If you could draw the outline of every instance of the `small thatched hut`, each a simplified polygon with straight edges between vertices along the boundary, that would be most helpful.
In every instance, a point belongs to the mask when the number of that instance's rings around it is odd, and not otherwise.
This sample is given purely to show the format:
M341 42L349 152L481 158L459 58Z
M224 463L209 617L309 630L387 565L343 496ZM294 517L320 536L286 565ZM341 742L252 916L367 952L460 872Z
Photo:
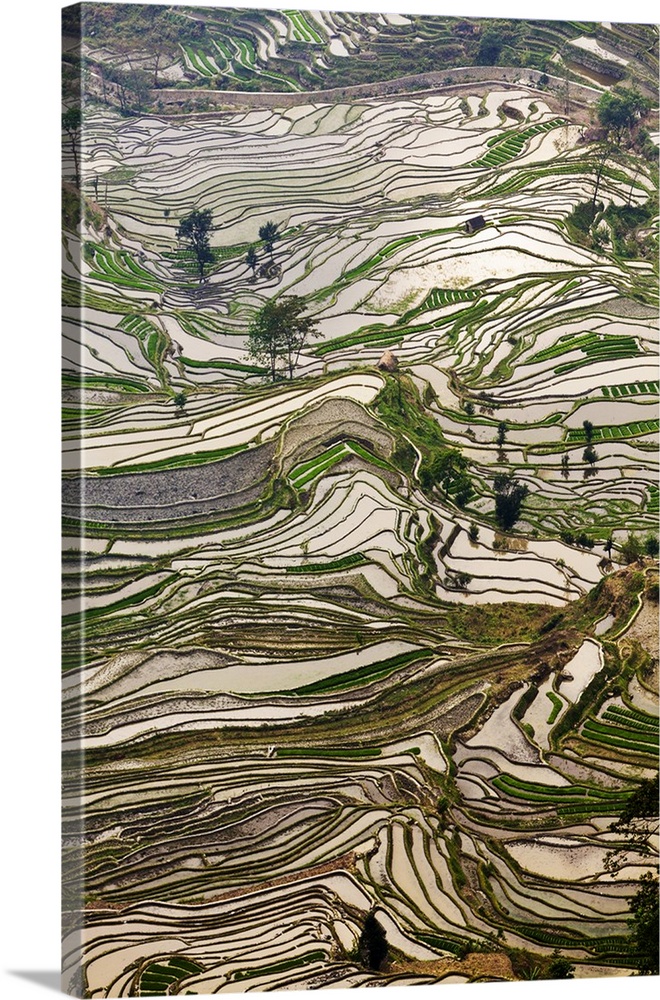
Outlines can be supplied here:
M398 361L394 354L388 349L383 354L377 366L379 370L390 372L395 372L398 368Z

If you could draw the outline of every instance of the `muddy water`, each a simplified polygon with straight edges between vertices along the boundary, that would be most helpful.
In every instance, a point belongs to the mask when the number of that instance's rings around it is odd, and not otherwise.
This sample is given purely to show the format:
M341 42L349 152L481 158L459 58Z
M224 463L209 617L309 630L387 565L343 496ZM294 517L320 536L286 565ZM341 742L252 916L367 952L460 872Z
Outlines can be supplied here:
M569 59L565 64L569 70L587 79L604 87L612 87L616 85L618 80L613 77L588 68Z

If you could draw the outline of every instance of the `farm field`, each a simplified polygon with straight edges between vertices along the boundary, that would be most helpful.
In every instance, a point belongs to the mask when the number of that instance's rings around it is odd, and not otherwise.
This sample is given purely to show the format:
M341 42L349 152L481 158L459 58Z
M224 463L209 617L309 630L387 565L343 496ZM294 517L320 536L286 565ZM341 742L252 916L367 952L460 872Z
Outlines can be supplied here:
M80 48L90 74L64 132L63 262L63 490L64 990L80 997L195 995L265 990L451 983L632 974L649 971L631 927L631 901L657 870L657 841L616 824L658 779L658 431L657 100L643 99L621 133L606 130L603 94L618 97L629 64L647 85L658 55L654 26L523 22L530 51L613 76L606 83L519 66L470 62L466 81L404 83L425 45L478 58L487 28L478 21L305 11L256 12L186 8L161 21L163 51L145 27L130 73L124 66L126 15L90 3ZM265 348L259 339L280 306L289 318ZM334 95L336 61L348 66L345 93ZM226 103L203 104L210 82ZM352 84L389 85L357 96ZM196 244L189 226L209 224ZM648 810L632 823L654 825Z

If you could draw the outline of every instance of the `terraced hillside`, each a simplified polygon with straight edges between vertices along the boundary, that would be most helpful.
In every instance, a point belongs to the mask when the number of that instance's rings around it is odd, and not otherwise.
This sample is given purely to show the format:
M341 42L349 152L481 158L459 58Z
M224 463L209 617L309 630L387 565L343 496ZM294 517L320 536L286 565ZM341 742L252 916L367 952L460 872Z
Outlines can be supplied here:
M277 92L242 110L187 115L123 114L87 94L81 134L65 141L64 252L64 558L65 990L92 998L552 977L558 952L583 976L633 973L640 964L627 921L641 875L656 869L657 854L630 849L611 825L657 771L657 481L658 381L657 167L638 142L607 143L527 83L500 85L484 79L464 86L334 101L303 92L291 106ZM251 65L272 76L286 38L323 56L324 39L343 40L347 66L360 56L348 43L363 31L412 59L405 18L283 12L253 21L253 49L244 12L206 12L206 36L218 51L180 45L188 68ZM254 349L254 322L289 296L299 297L317 329L292 362L281 351L269 365ZM202 278L179 228L194 209L212 212L211 254ZM577 26L592 36L608 30L621 60L638 26ZM364 943L370 913L387 937L387 957L376 964ZM471 34L432 18L415 27L459 45ZM123 27L108 20L101 38L109 60Z
M87 73L86 85L97 97L123 107L158 103L159 90L176 87L184 98L194 99L194 91L293 93L396 80L409 74L442 73L461 66L522 67L560 76L566 83L611 85L629 76L651 97L657 92L657 32L652 25L445 17L336 11L252 10L134 5L111 11L99 4L83 8L82 23L78 8L64 10L65 85L75 91L81 70ZM81 35L83 45L74 44Z

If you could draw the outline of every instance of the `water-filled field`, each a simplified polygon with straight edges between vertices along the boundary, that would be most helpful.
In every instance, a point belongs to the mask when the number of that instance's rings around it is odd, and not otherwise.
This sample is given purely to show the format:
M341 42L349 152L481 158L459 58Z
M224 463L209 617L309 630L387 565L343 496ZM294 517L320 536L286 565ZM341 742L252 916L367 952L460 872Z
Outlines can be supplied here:
M489 82L341 101L315 98L188 115L131 114L92 102L80 141L83 212L64 228L64 509L65 987L89 997L168 995L524 978L525 954L543 971L557 951L583 976L633 971L637 960L628 925L630 898L657 855L633 849L612 875L607 857L621 840L609 829L641 784L657 772L657 565L650 540L657 525L658 335L656 258L621 251L614 234L595 243L577 232L573 212L592 198L598 170L600 208L640 210L657 199L657 169L631 146L603 163L599 143L584 138L585 104L559 111L557 99L523 80L510 85ZM214 76L221 66L269 66L281 29L303 44L330 30L335 52L351 59L356 41L325 13L274 13L252 47L239 34L213 53L182 46L187 69ZM265 306L299 295L319 334L306 339L292 365L255 356L251 332ZM201 282L178 230L193 209L212 212L211 260ZM362 943L366 916L374 913L389 944L381 969L365 961ZM522 490L512 522L502 512L514 489ZM270 221L278 230L270 247L259 232Z

